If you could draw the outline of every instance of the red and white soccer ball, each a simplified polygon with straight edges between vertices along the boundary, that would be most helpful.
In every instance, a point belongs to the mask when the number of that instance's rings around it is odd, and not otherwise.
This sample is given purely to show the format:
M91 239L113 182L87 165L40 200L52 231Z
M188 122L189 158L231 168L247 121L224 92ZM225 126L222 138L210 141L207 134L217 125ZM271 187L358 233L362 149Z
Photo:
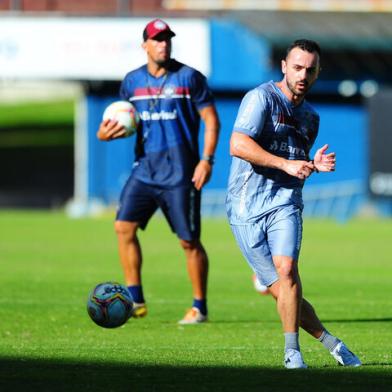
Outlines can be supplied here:
M135 108L130 102L124 101L115 101L106 108L103 114L103 120L110 119L116 120L119 124L123 125L126 131L126 136L130 136L136 133L139 124L140 118L138 113Z

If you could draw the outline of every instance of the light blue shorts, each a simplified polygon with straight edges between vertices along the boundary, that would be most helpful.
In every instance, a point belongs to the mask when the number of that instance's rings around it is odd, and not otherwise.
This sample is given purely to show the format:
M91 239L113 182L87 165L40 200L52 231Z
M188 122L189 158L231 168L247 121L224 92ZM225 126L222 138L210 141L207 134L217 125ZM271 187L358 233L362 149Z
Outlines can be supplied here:
M288 256L298 261L302 238L302 213L301 209L295 206L289 205L274 210L262 217L258 222L244 225L231 225L231 229L244 256L262 284L269 286L278 280L278 275L271 256Z

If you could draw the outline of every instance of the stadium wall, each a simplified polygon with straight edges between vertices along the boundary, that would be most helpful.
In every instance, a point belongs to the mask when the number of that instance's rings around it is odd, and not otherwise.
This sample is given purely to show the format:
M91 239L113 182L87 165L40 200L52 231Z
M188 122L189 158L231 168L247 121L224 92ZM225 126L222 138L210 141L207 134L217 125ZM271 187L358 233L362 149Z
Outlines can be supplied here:
M116 203L121 189L130 171L133 159L133 138L104 144L97 140L95 134L104 109L109 103L118 98L113 89L102 90L106 84L117 85L127 71L145 62L145 55L140 47L141 32L148 18L19 18L11 16L3 19L0 28L3 37L0 41L0 62L3 77L18 80L54 80L81 81L83 86L89 85L77 106L75 133L75 200L88 206L95 200L108 204ZM174 57L200 70L206 75L217 98L217 106L222 124L222 128L214 174L204 193L203 206L213 213L222 212L224 196L230 164L229 141L232 126L242 97L246 91L262 82L282 77L278 64L272 64L272 45L246 27L233 20L168 18L168 22L178 34L175 39L173 50ZM338 156L338 170L333 174L312 176L305 188L305 198L310 201L310 214L330 216L338 211L340 216L351 216L366 197L368 172L368 109L360 103L349 105L326 94L337 94L336 84L321 78L312 91L317 93L313 103L322 118L318 146L327 141Z
M321 123L319 137L314 149L328 143L331 151L336 151L338 158L338 171L328 174L314 175L310 178L305 188L311 190L313 195L315 189L323 190L325 195L338 194L340 188L345 190L341 195L345 200L337 200L340 204L344 202L348 207L338 214L347 217L354 214L366 192L367 170L367 114L363 108L355 105L327 104L314 102L314 106L321 116ZM86 99L88 122L88 165L87 198L91 200L95 199L102 200L106 204L115 204L131 169L134 156L133 152L135 138L122 139L108 143L100 142L95 136L101 119L101 115L107 104L119 98L115 96L103 97L89 95ZM240 102L239 98L223 98L217 98L217 108L222 124L220 139L216 154L216 162L212 178L205 190L206 208L211 212L222 213L224 196L230 167L229 140L232 128ZM332 214L336 202L328 199L329 207L325 205L316 208L314 202L311 208L312 214ZM203 128L200 134L200 142L202 146ZM355 203L350 202L355 198Z
M211 21L210 28L210 72L208 76L210 85L216 93L216 103L222 125L213 176L203 192L203 209L208 215L224 214L224 197L230 168L229 141L232 128L241 99L247 90L265 81L282 77L280 71L272 68L268 61L270 54L268 44L246 28L232 21ZM338 169L335 173L312 176L308 182L304 196L308 203L305 213L312 215L335 216L340 219L346 219L356 212L366 197L367 165L367 112L362 105L334 103L325 103L317 100L312 102L321 117L321 126L316 148L328 142L331 151L335 151L338 156ZM105 107L111 102L118 99L118 95L89 94L85 99L87 122L87 161L88 166L84 194L88 201L98 200L106 204L116 204L121 190L130 172L133 160L134 138L104 143L97 140L96 133ZM200 142L202 146L203 129L201 129Z

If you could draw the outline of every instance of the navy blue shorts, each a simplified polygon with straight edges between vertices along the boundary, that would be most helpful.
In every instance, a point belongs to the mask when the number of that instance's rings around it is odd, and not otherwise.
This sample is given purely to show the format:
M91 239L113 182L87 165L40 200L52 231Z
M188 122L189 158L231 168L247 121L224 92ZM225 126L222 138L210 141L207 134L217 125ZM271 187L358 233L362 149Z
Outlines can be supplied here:
M200 238L200 208L201 192L196 190L193 185L176 187L168 189L146 184L130 176L122 191L120 198L120 204L117 212L116 219L120 221L139 222L140 228L144 229L152 216L159 207L161 209L169 224L172 230L183 240L195 240Z

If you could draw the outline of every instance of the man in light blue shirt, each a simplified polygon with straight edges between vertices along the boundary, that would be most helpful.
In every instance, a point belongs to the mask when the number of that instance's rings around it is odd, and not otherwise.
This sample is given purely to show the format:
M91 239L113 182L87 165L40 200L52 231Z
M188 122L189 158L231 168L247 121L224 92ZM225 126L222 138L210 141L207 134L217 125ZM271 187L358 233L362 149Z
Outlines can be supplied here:
M360 366L361 362L347 347L344 343L327 331L318 318L311 304L302 297L302 290L298 267L298 261L302 237L302 188L306 179L314 172L330 172L335 170L335 153L327 153L328 145L321 147L310 161L309 153L317 136L319 125L319 116L304 97L317 78L320 70L320 49L317 42L301 39L292 43L287 50L286 58L282 62L283 79L279 82L267 82L248 92L241 103L230 141L230 152L233 157L229 181L226 204L228 217L233 233L242 252L260 282L268 287L276 301L285 336L285 367L291 369L306 368L300 349L298 337L299 326L321 341L339 363L345 366Z

